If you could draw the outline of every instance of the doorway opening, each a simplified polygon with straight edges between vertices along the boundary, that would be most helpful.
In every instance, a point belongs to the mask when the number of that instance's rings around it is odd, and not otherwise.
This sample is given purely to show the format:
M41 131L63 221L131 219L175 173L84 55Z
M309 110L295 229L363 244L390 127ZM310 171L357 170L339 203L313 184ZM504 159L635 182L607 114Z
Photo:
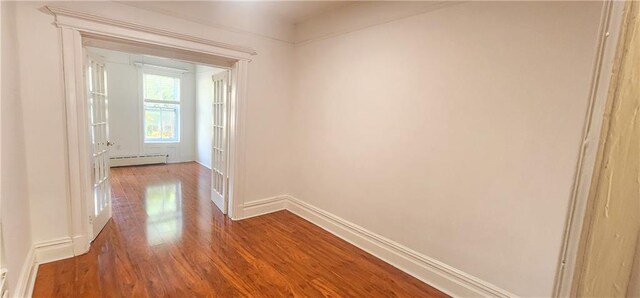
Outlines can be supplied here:
M211 171L210 192L211 199L224 215L228 212L228 180L229 99L231 94L230 77L231 69L227 67L199 64L179 59L149 55L139 48L132 52L119 45L118 50L99 47L94 42L83 48L85 53L86 85L91 155L90 161L92 189L92 200L89 204L91 231L90 239L94 240L112 216L110 172L110 167L133 167L147 165L161 165L171 163L197 163ZM143 198L153 200L155 205L161 198L157 195ZM167 192L163 192L169 200L177 195ZM166 168L156 167L160 172Z
M227 146L228 170L227 194L228 216L232 219L242 218L244 211L243 184L245 141L244 125L249 63L257 53L250 47L229 44L193 35L180 33L106 17L54 6L45 6L55 17L54 25L58 27L61 33L64 83L67 151L65 156L69 196L67 207L68 220L74 255L80 255L88 252L93 230L91 216L94 199L92 198L91 161L93 154L90 141L86 81L84 65L84 47L93 47L130 52L137 52L152 56L163 57L229 69L228 120Z

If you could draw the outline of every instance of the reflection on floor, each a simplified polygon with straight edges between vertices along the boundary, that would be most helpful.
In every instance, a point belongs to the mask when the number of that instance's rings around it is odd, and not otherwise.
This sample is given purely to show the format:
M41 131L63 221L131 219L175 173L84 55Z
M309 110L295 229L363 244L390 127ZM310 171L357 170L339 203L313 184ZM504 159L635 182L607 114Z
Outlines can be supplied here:
M172 241L180 237L182 230L182 214L181 191L181 184L179 180L150 184L146 186L145 203L145 209L148 217L146 225L147 239L150 246L164 242L163 238Z
M287 211L280 212L235 222L223 215L210 200L210 175L207 169L195 163L119 168L112 169L113 218L96 239L87 254L40 266L34 291L34 297L153 297L164 296L181 297L204 296L235 297L281 297L285 296L310 297L445 297L442 293Z

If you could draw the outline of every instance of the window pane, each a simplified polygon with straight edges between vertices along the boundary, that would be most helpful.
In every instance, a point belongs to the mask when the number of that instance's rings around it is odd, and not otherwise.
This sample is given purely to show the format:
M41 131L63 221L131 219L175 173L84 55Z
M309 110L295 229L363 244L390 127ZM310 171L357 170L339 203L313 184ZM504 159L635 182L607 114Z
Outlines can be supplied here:
M170 109L164 109L162 112L162 139L176 140L176 132L175 128L176 124L176 110Z
M155 100L180 101L180 79L172 77L150 74L143 74L144 98L148 100Z
M161 113L159 109L151 109L145 106L145 139L161 139Z
M144 125L145 131L145 142L179 141L179 104L170 104L150 103L148 102L144 104L145 121Z

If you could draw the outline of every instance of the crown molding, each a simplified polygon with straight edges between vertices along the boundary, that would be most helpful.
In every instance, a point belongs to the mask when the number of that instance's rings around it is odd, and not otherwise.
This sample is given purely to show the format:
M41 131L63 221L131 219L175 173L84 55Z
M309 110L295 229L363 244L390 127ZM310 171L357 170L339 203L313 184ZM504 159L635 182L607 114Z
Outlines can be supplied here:
M95 23L104 24L121 28L135 30L140 32L154 34L191 42L213 46L246 54L252 55L257 55L257 53L253 48L229 44L193 36L170 31L151 27L134 23L104 17L65 8L47 5L46 9L50 11L55 17L55 24L60 27L79 27L72 22L73 19L87 21Z

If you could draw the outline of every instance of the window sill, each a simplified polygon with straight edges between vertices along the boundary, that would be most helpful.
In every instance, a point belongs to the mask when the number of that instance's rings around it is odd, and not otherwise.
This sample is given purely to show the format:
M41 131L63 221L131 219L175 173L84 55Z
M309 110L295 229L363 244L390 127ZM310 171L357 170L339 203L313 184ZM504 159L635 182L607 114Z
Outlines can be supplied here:
M180 141L144 141L144 144L176 144L180 143Z

